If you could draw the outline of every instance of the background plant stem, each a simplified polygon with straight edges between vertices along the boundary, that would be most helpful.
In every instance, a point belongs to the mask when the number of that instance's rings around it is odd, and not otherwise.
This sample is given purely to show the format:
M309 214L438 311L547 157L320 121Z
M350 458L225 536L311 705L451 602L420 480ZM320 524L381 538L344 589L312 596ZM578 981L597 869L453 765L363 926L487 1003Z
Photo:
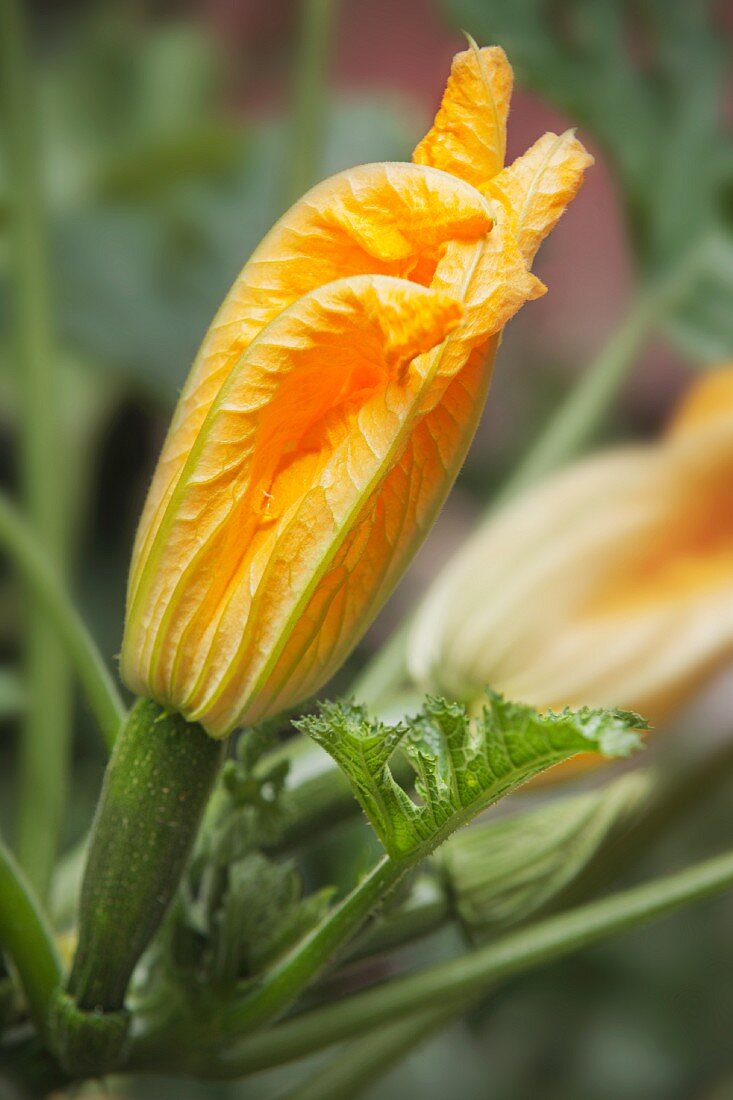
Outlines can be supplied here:
M86 626L78 614L65 589L60 576L46 555L34 532L8 500L0 492L0 546L8 553L55 633L57 640L75 667L90 707L94 714L107 746L111 747L125 716L125 708L115 684Z
M656 296L642 291L625 319L587 369L582 373L566 398L551 418L537 441L502 487L498 495L491 503L490 514L498 504L513 497L530 485L551 473L581 453L593 439L649 336L658 316L659 305Z
M333 16L337 0L301 0L301 26L298 43L291 115L289 169L284 206L289 207L315 183L318 176L322 150L322 138L326 105L326 86L327 66L332 36Z
M444 1010L437 1009L419 1014L378 1029L349 1045L345 1051L301 1085L286 1094L283 1100L352 1100L397 1064L407 1052L415 1048L445 1022L447 1014Z
M561 958L574 951L602 941L692 903L719 894L733 886L733 853L729 853L545 920L456 959L404 978L394 979L371 990L302 1015L269 1030L246 1038L214 1057L209 1049L201 1054L200 1071L213 1078L232 1079L308 1055L330 1045L398 1020L429 1005L439 1004L445 1009L466 1005L500 981ZM131 1056L149 1066L154 1065L154 1047L147 1048L152 1059L145 1063L145 1042Z
M46 1034L47 1011L51 995L62 979L62 972L51 930L35 894L5 845L0 840L0 945L11 959L28 1002L29 1010L40 1034Z
M21 451L22 490L30 522L49 556L63 568L66 536L63 450L60 445L57 419L61 395L57 374L57 360L53 337L48 247L41 182L33 79L30 68L21 0L2 0L0 7L0 68L2 74L7 153L6 159L12 207L12 256L15 278L17 369L23 396ZM50 880L66 798L71 694L67 660L53 628L34 596L30 597L26 632L26 678L27 700L20 756L17 851L20 862L40 895L44 896Z

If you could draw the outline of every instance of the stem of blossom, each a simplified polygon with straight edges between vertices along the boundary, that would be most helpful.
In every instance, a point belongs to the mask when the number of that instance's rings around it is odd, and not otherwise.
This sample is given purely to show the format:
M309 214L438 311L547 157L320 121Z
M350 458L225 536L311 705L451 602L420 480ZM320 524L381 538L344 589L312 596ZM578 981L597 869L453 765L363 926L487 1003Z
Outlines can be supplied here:
M56 350L54 346L47 234L38 149L34 86L29 64L23 6L18 0L4 0L0 7L0 69L6 128L6 163L10 193L18 373L23 389L23 428L20 441L22 485L30 522L52 558L62 564L66 556L65 487L58 435L59 393ZM43 896L49 884L65 801L71 695L67 659L53 629L33 598L28 611L26 634L27 703L20 752L19 812L17 848L19 859L35 888Z
M332 35L333 12L336 0L301 0L302 15L292 102L292 112L289 148L289 170L285 205L289 206L310 189L316 181L322 149L322 137L324 130L326 71Z
M111 748L125 717L125 709L115 684L90 634L70 599L53 564L47 557L35 534L8 500L0 492L0 547L8 553L53 628L67 655L76 668L83 689L107 746Z
M78 944L68 987L81 1009L121 1009L127 985L133 968L157 928L177 886L222 757L222 743L209 737L202 728L148 700L137 700L119 737L106 773L94 821L81 895Z
M30 1013L40 1034L46 1034L49 1003L54 990L62 980L62 972L51 929L33 890L4 844L0 840L0 947L11 959L26 998Z
M222 757L223 744L209 737L202 728L148 700L137 700L119 736L109 762L92 830L90 848L81 891L78 943L66 994L58 999L53 1043L65 1068L71 1071L100 1072L112 1066L124 1043L128 1021L123 1011L126 990L132 971L159 926L177 888Z
M498 982L556 960L700 900L717 895L733 887L733 853L728 853L678 872L553 917L451 960L407 977L395 978L373 989L288 1020L278 1026L247 1037L235 1045L221 1048L217 1056L209 1049L202 1051L198 1070L210 1078L233 1079L309 1055L331 1045L405 1018L405 1014L419 1012L426 1005L440 1004L442 1008L469 1006L475 997L482 996ZM156 1058L153 1035L132 1050L131 1066L164 1068Z

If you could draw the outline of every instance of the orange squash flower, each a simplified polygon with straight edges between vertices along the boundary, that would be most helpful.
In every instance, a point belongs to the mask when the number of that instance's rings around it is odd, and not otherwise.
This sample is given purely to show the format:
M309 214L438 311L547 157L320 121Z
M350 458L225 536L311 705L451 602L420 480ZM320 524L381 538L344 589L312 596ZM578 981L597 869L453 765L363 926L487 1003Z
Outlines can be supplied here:
M542 709L583 705L628 707L658 724L687 699L721 663L733 657L733 366L710 373L693 387L665 436L656 443L618 448L579 461L530 490L489 519L464 546L427 595L412 629L409 660L414 679L434 689L477 702L486 684Z
M123 678L132 689L202 723L214 737L287 708L309 697L336 671L385 600L425 535L460 468L482 410L500 330L524 302L545 292L528 268L535 251L577 190L591 159L572 135L546 135L510 168L502 168L512 71L501 49L472 47L456 57L435 125L414 152L414 163L375 163L345 171L315 187L276 223L237 278L204 341L182 394L149 492L133 552L122 658Z

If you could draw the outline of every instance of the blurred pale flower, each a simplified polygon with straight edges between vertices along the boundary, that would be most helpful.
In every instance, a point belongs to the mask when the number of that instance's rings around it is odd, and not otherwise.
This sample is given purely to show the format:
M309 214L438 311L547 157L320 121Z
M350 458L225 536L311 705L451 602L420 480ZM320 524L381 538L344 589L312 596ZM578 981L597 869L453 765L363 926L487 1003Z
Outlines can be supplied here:
M716 370L694 386L666 434L657 443L615 449L575 463L500 510L478 530L434 584L417 615L410 639L409 660L413 676L421 683L468 700L478 698L487 682L507 695L543 708L585 704L626 706L657 723L685 700L707 675L733 654L733 367Z
M572 135L547 135L512 166L502 170L512 73L502 50L472 48L456 57L444 99L432 130L416 149L414 163L373 164L348 170L315 187L280 220L246 264L212 324L185 386L150 489L133 552L122 660L123 677L132 689L201 722L216 737L293 705L314 693L338 668L387 597L434 519L460 467L482 410L500 330L523 303L545 290L528 269L536 248L576 192L590 158Z

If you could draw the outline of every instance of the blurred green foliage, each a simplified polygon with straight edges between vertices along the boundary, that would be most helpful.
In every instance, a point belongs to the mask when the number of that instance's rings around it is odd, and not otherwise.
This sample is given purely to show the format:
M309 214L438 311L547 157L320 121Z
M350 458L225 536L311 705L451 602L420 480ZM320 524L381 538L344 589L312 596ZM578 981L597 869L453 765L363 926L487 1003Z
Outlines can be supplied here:
M284 209L290 132L283 116L250 125L227 106L226 59L221 45L188 24L148 26L102 12L75 32L41 69L41 101L47 172L45 187L51 211L58 324L69 346L103 370L116 371L133 387L165 404L173 404L200 341L224 294L253 248ZM411 127L404 111L375 99L358 97L331 106L324 121L318 179L354 163L403 158L410 147Z
M647 283L673 282L675 305L666 319L666 328L693 357L705 362L733 357L733 148L725 128L725 101L730 55L721 20L721 6L709 0L505 0L442 0L448 16L482 42L502 44L511 59L520 86L528 87L556 106L598 142L616 176L641 279Z

